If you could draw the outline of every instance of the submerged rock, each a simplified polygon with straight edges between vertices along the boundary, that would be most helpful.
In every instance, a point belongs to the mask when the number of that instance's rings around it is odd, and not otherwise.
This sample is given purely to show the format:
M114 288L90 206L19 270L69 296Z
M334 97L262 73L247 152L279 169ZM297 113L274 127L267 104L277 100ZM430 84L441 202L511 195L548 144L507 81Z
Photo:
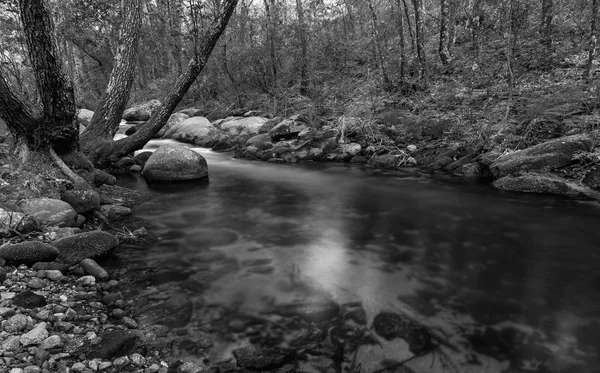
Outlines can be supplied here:
M285 316L297 316L307 321L318 322L327 321L336 318L340 313L340 306L336 303L332 301L322 301L320 302L303 303L284 305L277 308L276 312Z
M237 361L237 365L248 370L258 371L262 371L276 369L281 367L292 359L294 355L293 351L269 347L256 347L252 346L250 347L240 348L233 350L233 354Z
M91 346L91 351L87 353L86 358L91 359L97 358L104 359L112 359L127 355L133 352L140 340L140 333L132 331L115 330L106 332L100 335L101 340L99 344Z
M400 338L406 341L409 345L410 351L418 355L428 351L432 348L432 337L429 328L405 316L399 314L388 312L382 312L375 316L372 326L377 334L387 340L390 341L396 338Z
M186 147L178 145L164 145L154 152L147 161L142 172L145 178L151 181L186 181L199 180L208 177L208 168L207 163L204 157L198 153Z
M181 328L186 326L191 319L193 312L193 302L187 297L180 294L173 294L170 298L164 301L154 304L147 308L140 311L140 322L150 325L156 324L165 326L169 328Z

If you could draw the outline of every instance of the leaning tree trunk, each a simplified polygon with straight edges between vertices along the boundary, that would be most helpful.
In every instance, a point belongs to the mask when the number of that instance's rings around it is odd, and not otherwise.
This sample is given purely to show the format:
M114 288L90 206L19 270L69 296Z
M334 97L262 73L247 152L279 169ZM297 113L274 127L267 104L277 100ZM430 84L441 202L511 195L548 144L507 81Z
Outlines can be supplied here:
M135 65L137 57L138 43L141 25L141 17L140 10L143 0L131 0L124 2L124 14L125 14L120 32L119 44L114 61L113 68L107 87L93 116L90 123L81 135L80 139L82 151L86 153L99 140L112 140L117 130L128 101L131 88L134 79Z
M116 141L98 141L89 149L87 154L89 158L96 166L107 167L122 157L140 149L164 126L178 104L205 66L219 38L225 29L237 4L238 0L223 0L222 5L222 10L205 34L200 48L196 48L196 54L189 62L186 69L176 80L169 91L161 100L162 104L141 129L129 137Z
M74 119L75 113L75 103L73 87L64 70L62 61L54 34L54 25L45 0L20 0L19 5L20 14L30 59L41 99L42 107L41 112L34 109L14 94L0 71L0 117L5 120L10 131L13 135L19 153L24 157L31 151L54 151L59 154L66 154L78 150L78 128Z

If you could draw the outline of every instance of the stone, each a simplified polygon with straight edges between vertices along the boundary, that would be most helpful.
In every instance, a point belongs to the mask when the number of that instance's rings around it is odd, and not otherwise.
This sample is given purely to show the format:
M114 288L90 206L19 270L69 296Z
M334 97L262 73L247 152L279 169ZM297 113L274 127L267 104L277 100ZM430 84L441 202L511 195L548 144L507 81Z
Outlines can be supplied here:
M11 373L24 373L24 370L21 368L13 368L8 372Z
M145 165L143 170L143 174L146 179L152 181L184 181L199 180L208 177L208 168L207 163L203 156L196 152L186 147L178 145L164 145L159 148L155 152L148 160Z
M119 245L118 239L113 235L109 233L101 231L90 231L61 239L53 243L59 252L59 259L68 264L79 264L83 259L90 258L97 258L110 252Z
M354 143L348 143L350 144L345 144L340 147L340 150L345 153L347 153L352 156L356 155L360 152L362 148L360 144Z
M0 346L2 347L2 351L15 351L19 349L20 345L20 336L10 336L4 340Z
M221 130L227 133L232 136L250 136L258 134L263 125L269 120L266 118L254 116L248 117L229 117L220 122L219 127Z
M264 371L276 369L281 367L293 358L293 351L276 348L266 347L257 347L251 346L233 350L233 354L237 361L237 365L243 368L254 371Z
M42 368L38 366L34 365L29 365L23 369L24 373L42 373Z
M139 317L140 321L145 324L151 325L154 324L163 325L170 328L181 328L186 326L192 318L193 310L193 303L189 298L181 294L173 294L168 299L151 305L144 310Z
M66 273L69 269L69 265L63 263L53 262L36 262L32 267L32 269L37 271L41 270L45 270L47 275L48 275L48 271L54 270L59 271L63 273Z
M86 367L84 363L80 362L76 362L71 366L71 370L75 372L82 372Z
M32 330L27 333L23 334L20 338L20 342L23 346L27 346L37 344L39 344L48 337L48 332L46 329L47 325L44 321L35 326Z
M100 266L97 262L92 259L87 258L81 261L78 265L83 269L85 273L99 279L104 280L109 278L110 276L106 270Z
M522 150L507 154L497 159L490 165L490 169L495 178L500 178L504 176L518 174L524 172L543 172L548 171L566 166L573 162L573 157L577 152L584 151L590 151L592 147L592 141L587 135L573 135L551 140Z
M580 197L594 192L574 181L568 180L556 175L535 173L527 173L519 176L505 176L493 182L492 185L496 188L501 190L510 191L532 193L553 194L562 195L570 197Z
M269 134L273 140L273 141L286 140L292 139L298 137L299 133L308 127L306 123L296 120L290 118L282 121L278 124L273 127L269 132Z
M146 363L146 359L141 355L139 353L135 353L130 356L129 357L131 361L132 364L136 366L142 366Z
M7 307L0 307L0 317L5 319L10 317L14 315L16 313L14 309Z
M395 155L389 154L385 154L383 155L375 156L370 159L367 164L372 167L382 169L397 169L399 164L398 159Z
M147 121L154 112L161 106L161 101L154 99L149 101L148 101L130 108L126 109L123 114L122 118L127 121Z
M252 146L259 150L263 150L270 149L273 145L271 137L269 134L259 134L252 137L246 141L245 146Z
M417 150L417 146L415 145L408 145L407 148L408 151L411 152L415 152Z
M453 175L462 177L466 179L478 179L482 177L484 172L483 166L481 164L474 162L475 163L470 163L460 166L453 171Z
M76 282L86 286L92 286L96 284L96 280L94 276L89 275L87 276L83 276L77 279Z
M127 136L129 136L137 132L138 131L138 127L136 125L132 125L123 133Z
M19 307L30 309L41 307L44 307L47 303L47 302L44 296L36 294L29 290L26 290L14 296L12 300L13 304Z
M176 140L201 146L210 147L215 144L220 140L227 137L225 133L215 127L204 117L193 117L186 119L170 128L163 136L163 138Z
M0 208L0 231L3 229L8 229L15 230L21 233L28 233L39 229L40 227L39 221L33 216L18 212L10 211Z
M411 352L417 355L430 351L433 347L431 335L431 331L425 326L405 316L399 314L388 312L381 312L375 316L372 326L376 333L385 339L390 341L396 338L400 338L404 340L409 344L409 348Z
M75 211L79 214L85 213L93 210L97 208L100 204L100 198L99 193L93 190L69 190L64 192L61 196L61 200L67 203L72 206Z
M100 336L101 340L98 344L93 346L90 352L85 357L89 359L98 358L106 360L111 360L128 355L134 350L140 340L140 336L138 332L131 331L115 330L102 333Z
M121 205L115 204L111 204L109 205L102 205L99 210L100 214L104 216L110 221L116 221L125 218L131 214L131 209L127 207Z
M208 370L205 366L197 364L193 362L185 362L179 366L179 372L184 373L198 373L207 372Z
M22 264L31 265L38 262L46 262L55 260L58 256L59 252L57 248L49 244L39 241L24 241L24 242L13 244L6 244L0 247L0 258L5 259L7 263L18 265Z
M198 116L202 116L203 115L203 111L201 109L193 108L186 108L179 111L177 112L183 114L184 114L190 117Z
M4 327L4 331L11 333L19 332L25 329L27 325L27 318L25 315L21 314L16 314L8 319Z
M57 281L63 278L64 277L61 271L57 270L46 270L46 278L53 281Z
M46 198L37 198L24 200L18 205L24 213L33 216L43 224L53 226L60 226L64 227L75 226L77 219L77 212L67 203L58 199Z
M63 346L63 342L60 336L56 335L52 335L45 339L41 342L40 347L41 348L45 350L49 350L61 347Z
M82 127L87 127L91 121L92 117L93 117L94 113L93 111L86 109L82 108L77 110L76 115L76 120L78 124L84 126Z
M148 151L144 151L137 153L133 158L135 164L143 167L149 158L153 153L154 152Z
M188 115L182 112L176 112L178 113L173 113L169 118L166 124L159 130L155 136L156 137L160 138L164 136L170 129L179 124L194 115Z
M106 184L107 185L114 185L116 182L116 177L103 170L98 169L94 169L93 171L94 175L94 186L99 187Z

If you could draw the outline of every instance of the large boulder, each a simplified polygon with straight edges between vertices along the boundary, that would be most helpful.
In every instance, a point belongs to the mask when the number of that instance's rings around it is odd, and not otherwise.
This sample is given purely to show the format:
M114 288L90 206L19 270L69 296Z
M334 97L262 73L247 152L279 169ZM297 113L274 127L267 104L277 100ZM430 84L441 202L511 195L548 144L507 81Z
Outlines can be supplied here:
M39 262L50 262L57 258L59 254L59 252L57 248L49 244L39 241L24 241L24 242L13 244L7 244L0 247L0 258L4 259L9 263L17 265L22 264L30 265Z
M251 117L229 117L220 122L220 129L225 132L226 132L232 136L243 136L254 135L258 134L261 128L268 120L267 118L253 116Z
M270 135L266 134L259 134L254 136L247 140L245 145L248 146L253 146L257 148L259 150L263 150L271 148L273 145Z
M63 238L52 243L58 250L59 254L58 258L68 264L76 264L87 258L93 259L99 257L108 253L117 247L119 243L117 238L113 235L102 231L90 231Z
M84 190L69 190L64 192L61 196L61 200L68 203L79 214L85 213L93 210L99 207L100 203L100 197L99 193L95 191L90 189Z
M127 109L124 112L122 118L127 121L147 121L156 110L161 106L161 101L154 99Z
M576 197L587 196L597 198L596 192L574 181L565 179L557 175L536 173L528 173L518 176L505 176L493 182L494 187L501 190L521 192L532 193L553 194L562 195L570 197Z
M209 147L213 145L226 136L223 132L214 127L205 117L192 117L181 122L175 125L164 134L163 138L173 139L202 146Z
M177 112L180 113L187 115L188 117L201 116L203 115L203 111L201 109L193 108L186 108L179 111Z
M490 169L495 178L527 172L536 171L543 172L548 171L569 165L572 161L573 155L580 151L590 151L592 147L592 141L587 135L573 135L556 139L533 146L529 148L505 155L497 159L490 165Z
M161 128L155 136L159 138L164 136L168 130L182 122L187 119L191 117L181 112L179 112L171 115L168 120L166 124Z
M40 223L52 226L64 226L69 227L76 226L77 218L77 213L72 206L65 202L57 199L45 198L38 198L34 199L22 200L19 206L24 213L34 216Z
M273 127L269 132L270 135L274 141L284 140L296 138L299 134L301 132L308 127L307 123L303 119L302 117L295 116L282 121L278 124Z
M208 177L208 170L207 163L204 157L198 153L184 146L178 145L163 145L155 151L153 155L147 160L142 172L145 178L152 181L189 181L202 179Z
M86 109L78 109L76 115L76 119L77 123L81 126L86 127L89 125L94 114L94 112L90 110Z

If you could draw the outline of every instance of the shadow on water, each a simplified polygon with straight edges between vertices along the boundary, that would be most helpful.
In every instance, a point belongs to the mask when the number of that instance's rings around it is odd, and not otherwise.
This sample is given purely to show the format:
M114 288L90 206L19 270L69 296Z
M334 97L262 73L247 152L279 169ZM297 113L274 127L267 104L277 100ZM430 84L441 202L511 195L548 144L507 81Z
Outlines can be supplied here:
M146 267L167 268L190 275L187 279L173 282L176 292L186 294L197 306L190 325L212 323L238 347L248 342L293 348L303 356L303 369L314 371L328 361L338 368L360 360L365 373L380 370L413 355L405 342L412 339L383 339L366 326L383 311L407 315L430 328L441 346L434 365L430 359L418 358L406 364L415 371L503 372L508 371L560 372L594 372L600 369L597 332L600 328L600 251L596 250L600 238L598 205L550 197L499 192L482 185L461 183L434 176L419 176L417 172L383 173L345 165L278 165L229 159L230 155L201 150L209 163L210 182L179 185L149 185L140 177L119 178L119 184L141 190L149 190L161 196L133 210L158 239L150 245L120 251L118 255ZM277 313L285 305L287 312L298 304L311 304L313 314L336 316L325 321L290 319ZM217 359L231 357L232 342L216 344L211 348ZM316 340L332 356L318 356L311 349ZM206 338L197 331L189 331L188 338ZM325 345L337 339L340 345Z

